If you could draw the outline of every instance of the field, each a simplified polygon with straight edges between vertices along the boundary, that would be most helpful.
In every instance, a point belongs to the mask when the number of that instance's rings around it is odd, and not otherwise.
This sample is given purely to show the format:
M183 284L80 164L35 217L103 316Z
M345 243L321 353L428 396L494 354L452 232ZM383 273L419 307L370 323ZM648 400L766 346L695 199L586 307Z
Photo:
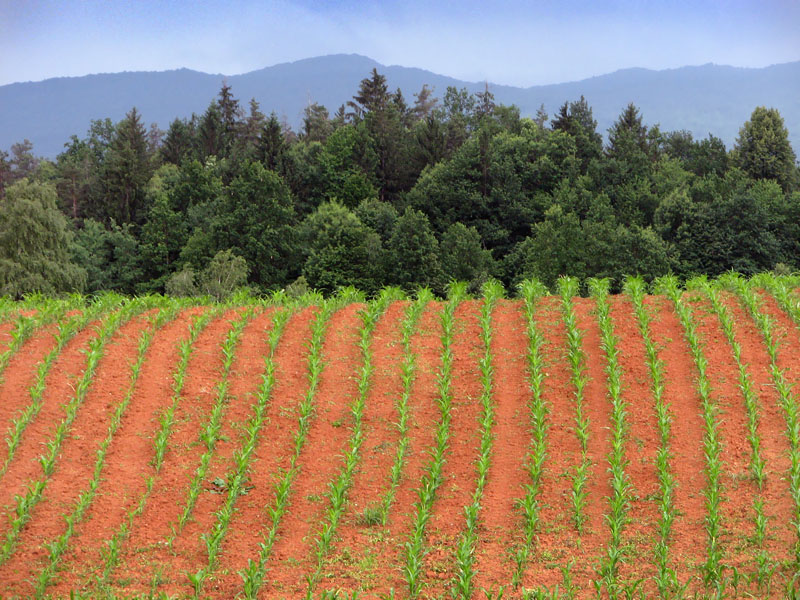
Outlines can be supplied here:
M411 298L391 288L369 302L352 289L326 300L313 293L293 300L279 294L265 300L239 297L227 304L207 305L159 297L129 299L113 296L0 302L0 470L0 597L421 598L800 598L800 433L800 297L794 277L728 275L716 281L692 280L683 289L670 277L649 286L629 278L621 294L610 294L607 281L591 279L582 291L575 279L563 278L555 291L527 281L511 299L492 281L473 299L456 283L442 301L423 291Z

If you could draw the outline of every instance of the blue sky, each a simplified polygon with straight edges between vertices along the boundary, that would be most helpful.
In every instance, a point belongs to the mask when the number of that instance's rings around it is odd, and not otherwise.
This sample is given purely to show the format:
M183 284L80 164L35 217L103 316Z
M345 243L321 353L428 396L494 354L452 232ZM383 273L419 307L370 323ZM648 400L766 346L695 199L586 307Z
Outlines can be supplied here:
M417 67L468 80L525 86L576 80L628 67L665 68L709 63L756 67L800 59L800 2L793 0L632 0L454 1L390 0L378 3L343 1L258 2L251 0L172 0L0 0L0 84L90 73L187 67L211 73L235 74L306 57L343 52L363 54L383 63Z

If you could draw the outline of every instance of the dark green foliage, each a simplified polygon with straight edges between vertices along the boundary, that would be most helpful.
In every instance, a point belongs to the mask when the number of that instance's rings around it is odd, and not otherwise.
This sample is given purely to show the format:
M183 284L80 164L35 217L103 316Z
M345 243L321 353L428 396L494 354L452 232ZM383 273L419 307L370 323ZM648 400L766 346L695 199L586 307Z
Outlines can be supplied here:
M9 295L17 298L27 293L34 292L53 294L82 290L86 280L86 272L71 261L69 249L72 239L69 222L58 209L56 190L52 185L37 183L22 180L6 188L5 197L0 200L0 295Z
M480 236L474 227L468 228L461 223L455 223L449 227L443 236L440 245L441 265L445 280L451 280L469 282L469 293L478 293L482 285L493 275L494 267L491 253L483 247Z
M742 128L736 147L729 153L718 137L696 140L686 131L666 132L645 123L636 105L628 104L610 130L605 148L586 98L564 103L550 121L543 105L534 119L521 119L518 107L498 105L488 85L477 95L450 86L439 99L425 86L408 103L401 90L389 90L385 77L373 69L350 100L331 115L324 105L308 103L302 130L297 134L274 114L266 117L254 99L245 113L227 82L202 115L172 122L166 134L146 127L135 108L117 125L108 120L94 120L84 139L73 136L55 163L39 159L25 141L0 154L0 197L13 180L49 182L57 187L59 206L79 233L72 242L69 232L39 239L38 251L46 254L68 244L79 269L53 270L18 288L62 290L77 286L85 269L89 290L114 289L130 293L212 294L221 297L240 284L260 292L293 286L297 289L317 288L328 293L350 284L370 293L390 283L412 290L423 284L441 292L450 279L466 280L474 292L491 276L510 286L527 277L537 277L552 287L560 275L611 278L612 289L618 290L624 276L638 274L648 281L662 274L717 274L732 268L747 273L776 268L800 268L800 176L783 122L776 110L758 107ZM213 286L205 275L216 269L236 273L235 284ZM23 276L22 254L13 253L17 280ZM47 227L60 231L61 225L51 220Z
M381 287L384 280L383 273L383 250L380 238L376 232L360 221L358 217L344 206L334 201L323 204L302 223L303 241L308 253L303 269L303 275L311 287L327 293L335 292L338 288L351 285L367 293L374 293Z
M139 242L133 234L129 223L121 226L112 222L108 228L94 220L87 218L82 229L78 231L73 248L74 261L87 272L86 292L109 290L130 294L137 292L137 285L143 279L139 252Z
M298 268L296 257L297 247L294 223L295 217L292 200L289 190L279 175L264 168L261 163L245 161L239 168L235 176L219 200L211 223L210 242L214 252L230 249L246 260L251 273L250 282L264 289L280 288L296 277Z
M786 190L792 182L794 174L796 157L788 139L788 133L781 116L777 110L758 106L753 112L750 120L746 122L740 130L736 145L736 162L748 175L756 179L766 178L775 180Z
M100 180L102 195L93 208L92 216L107 224L113 221L123 224L134 222L139 224L143 222L146 214L145 195L145 187L153 173L153 164L146 137L146 131L138 112L134 107L117 126L104 157Z
M439 258L439 245L426 216L421 212L408 208L397 220L391 239L388 244L388 261L387 270L391 283L409 290L423 285L439 292L443 289L443 278Z

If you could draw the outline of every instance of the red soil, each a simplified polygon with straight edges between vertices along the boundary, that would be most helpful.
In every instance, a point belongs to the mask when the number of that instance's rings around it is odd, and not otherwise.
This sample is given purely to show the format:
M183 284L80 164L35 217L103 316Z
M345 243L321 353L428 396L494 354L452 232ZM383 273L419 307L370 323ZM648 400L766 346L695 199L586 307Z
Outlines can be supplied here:
M790 551L795 535L790 526L793 503L790 496L788 478L790 463L787 451L786 424L780 404L780 399L770 374L770 361L762 335L752 318L736 299L726 295L724 302L734 319L734 333L741 346L741 360L747 366L753 391L757 394L760 406L758 432L761 439L761 457L765 460L767 476L761 495L764 502L764 512L768 516L767 537L767 548L772 560L787 561L792 555ZM753 564L746 564L745 571L754 571L757 567ZM753 562L752 556L747 562ZM744 528L746 534L750 529Z
M187 366L184 388L176 411L168 451L143 513L134 523L128 540L120 553L120 565L112 575L112 582L123 587L128 595L149 590L153 577L178 578L180 574L151 559L164 545L183 509L187 490L205 448L204 444L198 443L200 429L207 421L216 396L216 386L222 373L222 345L233 321L240 317L240 310L230 310L222 317L211 322L196 340L193 353ZM165 388L161 401L163 407L168 406L171 395ZM157 420L151 423L153 435L160 428Z
M57 331L57 325L49 325L38 330L19 350L15 355L11 357L4 372L0 378L0 396L3 400L0 404L0 431L5 438L13 430L12 420L18 418L20 414L31 402L29 388L34 384L38 366L56 344L54 335ZM0 444L0 465L4 464L8 456L9 449L6 444Z
M229 375L229 387L228 402L222 426L202 489L194 509L192 518L174 541L172 548L158 547L152 558L160 563L169 562L172 568L169 576L165 577L163 588L158 589L170 595L187 595L192 590L184 573L195 572L209 562L205 544L200 536L211 531L216 521L216 513L223 505L228 496L211 483L217 479L227 480L227 474L236 468L233 454L241 445L248 421L253 414L264 369L264 357L268 351L272 315L269 311L254 318L243 331Z
M364 509L378 507L388 487L399 438L396 404L403 390L401 368L403 353L401 325L408 302L394 302L375 326L371 343L373 374L363 417L364 441L361 450L361 465L355 476L349 495L347 510L339 525L336 543L325 566L326 577L321 586L325 589L367 589L377 580L384 580L387 574L359 567L369 565L374 556L370 554L370 540L375 530L360 520Z
M625 453L628 463L625 471L631 483L628 522L623 534L623 543L632 543L634 550L630 560L621 565L619 576L621 583L643 579L649 581L656 572L652 551L657 538L658 509L654 499L659 489L655 463L660 440L652 388L652 382L647 361L645 344L638 327L638 323L632 302L625 296L610 297L610 314L617 340L618 363L622 372L622 398L626 405L626 421L629 427ZM656 593L648 586L648 593Z
M80 494L89 487L97 457L96 452L106 435L109 422L118 402L123 399L130 382L131 358L136 356L139 335L150 323L142 315L126 323L112 336L99 363L91 386L72 425L72 435L64 439L55 471L50 478L42 499L33 511L31 519L23 531L15 553L0 569L0 579L6 581L6 591L23 595L33 592L31 583L49 561L45 544L54 540L65 531L66 525L62 517L71 514Z
M461 534L465 527L464 507L471 504L477 481L476 463L479 456L482 387L478 362L483 355L484 350L480 338L480 327L478 319L482 302L470 300L461 302L455 312L455 334L452 346L453 358L451 390L453 398L452 402L449 446L442 473L442 478L433 507L433 512L427 528L427 542L429 551L424 560L426 592L431 597L445 596L449 591L456 570L455 551Z
M0 323L0 354L6 351L10 345L12 341L11 332L15 329L15 325L13 321L5 321Z
M179 360L179 343L188 338L192 317L205 311L201 308L193 308L183 312L174 320L157 331L148 350L130 403L122 419L121 424L107 451L104 472L104 480L98 489L95 498L84 519L76 528L73 543L62 559L64 569L60 581L49 590L55 596L67 596L70 589L80 589L90 583L94 572L103 559L100 550L113 535L130 510L134 508L145 489L145 480L152 472L151 460L154 454L152 438L159 426L158 418L172 397L172 374Z
M401 323L406 303L393 303L377 325L372 344L375 371L365 409L361 460L318 589L362 590L361 598L376 598L393 588L405 598L404 550L415 511L416 487L428 463L439 415L435 382L441 359L440 302L428 306L411 341L419 365L410 400L410 445L401 483L386 526L365 526L358 516L384 496L398 440L395 402L401 391ZM522 584L527 587L563 585L560 568L576 558L572 574L578 597L594 596L595 569L608 541L610 410L603 353L592 300L575 300L590 380L585 390L585 409L590 421L590 473L587 530L579 536L572 521L571 476L580 460L565 333L558 297L543 298L534 318L544 337L543 396L549 407L548 453L542 478L540 528ZM190 593L184 574L208 563L200 534L209 531L224 497L204 486L190 522L174 542L174 555L163 545L185 504L187 488L206 446L197 442L199 429L207 419L221 372L221 345L238 311L231 311L200 334L191 360L166 459L141 517L135 521L112 581L114 590L127 596L148 591L154 578L160 578L159 591L184 596ZM349 407L356 396L361 364L358 308L355 304L333 315L323 349L326 364L317 393L315 414L290 499L267 570L263 598L302 598L328 501L323 494L340 471L351 432ZM50 593L63 598L72 590L95 593L92 581L102 565L101 549L139 499L152 472L152 439L172 395L172 373L178 361L178 341L187 337L191 315L205 309L186 311L155 335L127 413L109 451L95 501L77 528ZM509 583L514 564L509 552L522 538L522 517L514 505L528 479L524 464L531 442L524 314L520 301L499 301L494 312L494 438L490 470L479 520L475 560L477 593ZM123 326L112 338L42 499L21 535L17 551L0 570L0 594L30 594L30 579L44 566L42 546L65 530L63 518L86 486L111 414L127 388L139 333L146 324L142 317ZM297 427L297 407L307 387L306 357L313 307L291 317L276 352L276 384L252 463L250 487L238 500L216 572L206 581L206 596L231 598L241 591L240 571L256 555L270 520L266 510L274 503L273 481L288 464ZM696 387L697 372L672 303L658 296L644 300L655 316L650 328L665 369L664 397L674 417L671 445L677 512L669 559L682 582L693 576L690 591L703 593L700 568L706 557L702 406ZM454 548L465 527L464 510L475 489L481 413L479 301L468 301L457 309L450 447L428 531L424 597L447 596L455 571ZM659 440L645 349L629 299L615 296L610 299L630 428L626 450L632 498L623 541L631 549L619 575L622 582L644 578L647 597L654 594L652 554L657 535L657 481L654 462ZM757 491L749 475L750 448L746 438L747 416L730 347L706 300L691 303L705 349L713 397L721 407L719 430L724 443L723 562L751 575L756 572L752 503ZM789 495L786 429L760 332L736 300L725 295L754 389L761 403L759 430L769 477L761 494L768 519L766 550L786 576L796 534L789 523L794 505ZM0 487L0 504L6 514L26 483L42 475L37 458L53 434L86 363L82 351L97 331L88 326L67 345L49 373L42 412L30 426ZM230 471L262 377L270 316L264 313L245 328L230 375L230 393L222 433L206 480L223 477ZM0 391L0 423L6 426L25 404L36 364L53 343L51 326L36 333L11 361ZM781 340L779 363L790 383L800 383L800 332L769 296L761 295ZM772 595L784 594L778 576ZM504 598L519 598L519 591L507 589ZM8 529L8 519L0 518L0 535Z
M682 326L670 300L659 296L652 296L645 299L645 305L655 314L650 326L652 340L659 349L659 358L664 364L664 385L663 400L669 404L673 418L671 433L672 468L677 486L674 495L674 504L677 514L674 522L670 547L671 566L676 570L681 581L700 576L698 568L706 559L706 535L704 527L705 507L705 498L702 493L707 484L704 470L702 405L696 386L697 372Z
M303 360L311 337L310 325L316 309L308 308L292 316L285 328L275 354L275 382L262 433L255 451L251 459L251 489L238 500L236 513L231 521L220 559L220 569L214 580L209 582L206 587L207 592L215 592L219 598L233 598L241 589L242 581L237 572L246 567L248 559L256 559L259 552L259 544L270 525L267 510L275 501L274 484L278 472L288 468L297 428L298 407L307 389L307 370Z
M275 544L264 588L264 596L298 598L304 595L306 584L305 575L315 570L314 552L325 513L330 504L325 494L343 467L342 457L347 450L351 430L352 418L349 407L357 394L357 376L362 363L360 351L357 345L361 323L358 312L363 306L355 304L338 311L331 318L323 347L323 355L326 365L322 373L315 401L315 417L310 429L306 445L300 457L300 472L291 491L290 507L281 524L282 533Z
M530 451L532 439L529 403L532 396L527 378L527 351L528 345L527 326L523 307L519 302L499 300L493 312L493 335L491 348L493 372L493 399L495 406L494 438L490 468L483 494L478 546L476 550L476 589L498 587L511 581L514 565L509 552L513 543L523 540L523 520L514 502L525 495L524 485L531 482L525 467L525 461Z
M575 424L574 393L568 361L566 332L561 317L561 301L557 296L540 299L535 315L536 326L545 340L541 350L544 357L543 401L548 405L547 455L544 465L542 478L540 524L532 559L523 579L523 587L530 588L545 586L551 588L562 581L559 566L567 563L570 557L578 551L579 540L572 518L571 499L571 476L581 460L580 444L574 432Z
M46 379L46 386L42 400L42 407L37 418L28 425L6 473L0 480L0 507L10 510L15 505L14 496L24 494L28 482L42 477L42 470L39 460L46 443L51 439L64 416L63 406L74 394L74 388L84 371L86 364L85 350L89 341L97 337L95 326L99 323L94 323L78 334L67 344L52 366ZM0 519L0 535L4 535L8 529L9 523L7 519ZM18 409L23 405L15 403L14 407Z
M430 453L435 445L435 431L441 415L437 404L437 378L441 363L441 304L431 303L426 307L417 324L417 329L410 341L412 351L416 356L416 375L408 405L409 411L409 445L401 481L388 520L387 527L369 539L369 547L364 555L373 557L377 564L376 572L380 572L382 579L376 582L374 592L386 594L393 589L399 592L406 588L401 569L405 559L404 544L408 540L416 511L414 504L418 499L417 486L424 474L430 459Z

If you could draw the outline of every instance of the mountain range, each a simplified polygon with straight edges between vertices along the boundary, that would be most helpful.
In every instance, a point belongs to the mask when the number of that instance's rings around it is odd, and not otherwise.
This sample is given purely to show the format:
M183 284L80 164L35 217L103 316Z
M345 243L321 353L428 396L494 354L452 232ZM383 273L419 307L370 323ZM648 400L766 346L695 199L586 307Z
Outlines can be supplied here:
M13 143L27 139L33 141L35 155L54 158L73 134L84 137L92 119L110 118L117 122L135 105L146 123L156 123L164 130L174 118L203 113L225 80L244 107L254 97L266 114L274 111L296 129L301 124L303 108L313 101L325 105L331 113L355 94L361 81L374 68L386 76L390 89L401 88L409 105L424 83L433 88L436 96L442 95L448 86L465 87L471 92L483 91L486 84L498 103L518 105L523 116L533 116L542 104L552 116L564 102L585 96L593 111L600 132L605 133L629 102L636 104L648 125L660 124L662 131L685 129L701 139L712 133L731 147L741 127L757 105L777 108L783 117L795 152L800 152L800 61L759 68L742 68L709 64L665 70L631 68L575 82L521 88L482 82L467 82L416 68L383 65L367 57L352 54L324 56L280 64L239 75L210 74L187 69L156 72L125 72L0 85L0 149L8 149Z

